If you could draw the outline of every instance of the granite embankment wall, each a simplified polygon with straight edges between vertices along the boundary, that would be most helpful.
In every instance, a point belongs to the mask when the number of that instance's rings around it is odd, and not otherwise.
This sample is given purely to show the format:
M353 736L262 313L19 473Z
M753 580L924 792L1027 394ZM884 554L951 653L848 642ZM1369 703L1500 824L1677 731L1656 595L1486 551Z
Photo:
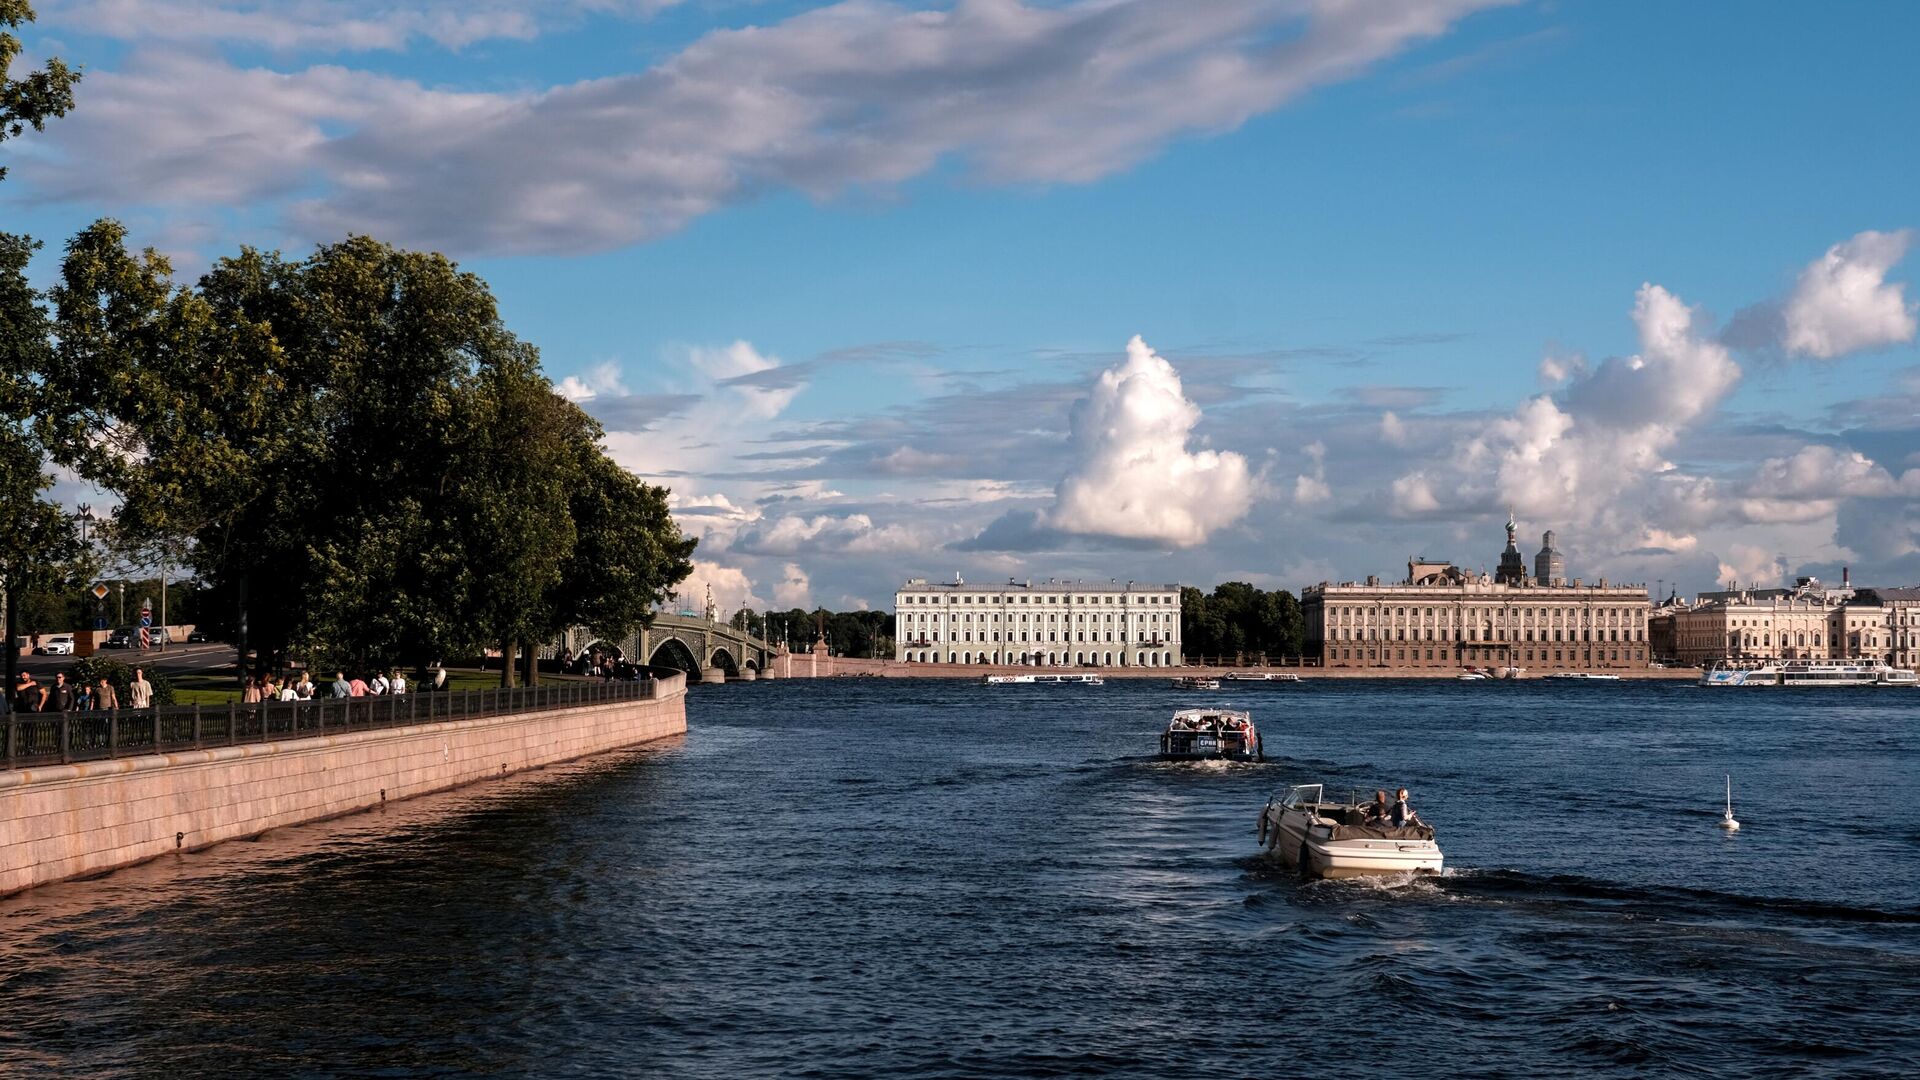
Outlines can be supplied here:
M100 872L281 827L332 817L511 773L682 733L686 731L684 676L657 679L653 697L580 707L84 763L0 772L0 896L51 882Z
M1438 680L1453 680L1461 670L1429 667L1417 668L1341 668L1293 667L1243 668L1187 666L1179 667L1062 667L1040 668L1023 666L910 663L893 660L840 657L814 653L776 655L769 667L772 677L787 678L865 677L977 679L989 674L1096 673L1108 678L1169 679L1191 675L1222 676L1230 672L1268 671L1294 673L1305 679L1365 679L1398 678ZM1627 679L1664 680L1698 680L1699 669L1612 669L1595 669ZM1545 677L1550 671L1538 671L1521 676L1527 680Z

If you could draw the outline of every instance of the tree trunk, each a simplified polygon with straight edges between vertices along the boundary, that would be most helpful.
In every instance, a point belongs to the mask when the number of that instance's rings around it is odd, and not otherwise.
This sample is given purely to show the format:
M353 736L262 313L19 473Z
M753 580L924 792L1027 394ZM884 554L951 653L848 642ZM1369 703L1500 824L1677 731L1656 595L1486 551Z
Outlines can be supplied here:
M515 642L509 637L501 638L500 645L502 666L501 681L501 688L512 688L515 684L515 672L514 668L516 656Z
M524 685L531 686L539 686L539 666L538 651L531 641L523 644L525 654L524 663Z

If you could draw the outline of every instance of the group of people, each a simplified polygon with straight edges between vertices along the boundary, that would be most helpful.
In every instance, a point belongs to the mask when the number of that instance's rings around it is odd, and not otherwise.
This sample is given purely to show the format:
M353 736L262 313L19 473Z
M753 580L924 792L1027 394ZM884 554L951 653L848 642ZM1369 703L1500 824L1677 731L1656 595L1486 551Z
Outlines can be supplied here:
M338 669L323 691L305 670L283 678L272 674L258 675L249 679L242 699L243 703L308 701L318 697L341 699L399 695L407 693L414 688L402 670L396 668L388 670L374 670L367 678L357 674L351 677ZM444 689L446 678L445 669L436 667L427 690Z
M1385 790L1377 790L1375 802L1369 806L1366 813L1366 823L1397 828L1424 824L1408 802L1409 790L1403 787L1397 790L1397 799L1389 803Z
M31 672L23 671L18 674L10 698L12 711L18 713L39 713L116 710L121 708L146 709L152 706L152 684L145 679L143 668L134 668L124 700L112 683L104 676L93 683L70 682L65 672L55 673L52 684L43 684L37 681Z

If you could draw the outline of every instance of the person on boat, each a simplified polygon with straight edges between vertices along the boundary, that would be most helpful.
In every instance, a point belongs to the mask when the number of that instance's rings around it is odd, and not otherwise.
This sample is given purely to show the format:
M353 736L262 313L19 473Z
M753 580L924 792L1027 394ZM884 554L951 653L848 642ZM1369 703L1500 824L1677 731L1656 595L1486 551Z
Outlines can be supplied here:
M1404 827L1423 824L1408 802L1409 791L1403 787L1397 790L1397 799L1389 809L1387 817L1388 824L1398 827Z
M1389 806L1385 790L1376 790L1376 799L1365 811L1365 824L1386 824L1389 812Z

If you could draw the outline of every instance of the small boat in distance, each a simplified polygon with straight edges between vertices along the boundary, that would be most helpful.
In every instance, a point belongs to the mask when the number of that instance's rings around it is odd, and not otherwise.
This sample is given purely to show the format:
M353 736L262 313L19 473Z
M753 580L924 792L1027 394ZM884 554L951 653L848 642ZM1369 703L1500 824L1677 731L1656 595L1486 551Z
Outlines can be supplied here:
M1293 785L1282 800L1270 799L1260 818L1258 834L1262 847L1305 876L1335 879L1372 875L1406 873L1438 873L1444 869L1444 858L1430 825L1393 826L1366 821L1367 806L1354 797L1346 802L1323 802L1321 784Z
M1104 677L1097 674L1075 673L1077 674L1036 674L988 675L983 678L984 685L1032 684L1055 684L1104 685Z
M1722 829L1730 832L1740 830L1740 824L1733 816L1731 809L1731 797L1730 774L1726 778L1726 799L1724 815L1717 825Z
M1580 672L1556 672L1545 676L1549 679L1569 680L1604 681L1620 681L1621 676L1610 674L1599 674Z
M1698 682L1699 686L1876 687L1920 687L1920 675L1912 670L1892 667L1878 659L1827 660L1794 659L1780 660L1719 661L1703 672Z
M1220 679L1203 676L1183 676L1172 679L1171 684L1174 689L1191 690L1220 690Z
M1260 737L1248 712L1200 708L1177 711L1160 738L1160 759L1165 760L1209 760L1264 761Z
M1468 670L1456 676L1456 679L1460 681L1484 681L1490 678L1487 674L1474 670Z
M1225 680L1239 682L1273 682L1296 683L1302 681L1300 675L1289 673L1254 672L1231 672L1224 676Z

